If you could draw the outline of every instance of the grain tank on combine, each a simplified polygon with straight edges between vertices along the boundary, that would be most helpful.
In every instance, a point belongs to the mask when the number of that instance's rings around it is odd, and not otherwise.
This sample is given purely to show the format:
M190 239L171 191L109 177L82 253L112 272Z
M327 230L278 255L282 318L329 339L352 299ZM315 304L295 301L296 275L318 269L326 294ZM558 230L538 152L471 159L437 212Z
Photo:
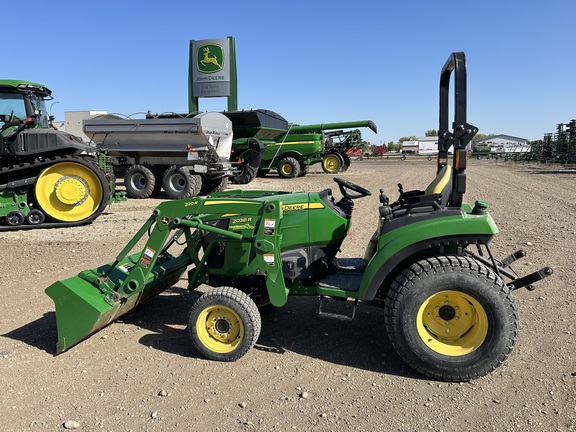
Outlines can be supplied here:
M513 272L510 265L526 254L520 250L501 260L494 258L490 245L498 230L485 201L468 204L463 200L466 190L467 145L478 130L466 120L466 69L464 53L452 53L442 70L440 80L440 119L437 167L433 181L425 189L405 191L400 184L398 198L393 202L380 190L377 225L363 257L341 258L337 256L352 224L354 201L372 194L369 190L335 176L340 198L329 187L319 192L253 191L226 191L199 198L162 202L113 262L50 285L45 291L55 302L58 333L57 353L63 352L185 277L190 291L204 284L211 287L192 304L187 327L191 343L202 356L211 360L234 361L246 354L255 345L261 330L260 310L268 306L283 307L291 296L326 298L345 300L352 309L361 301L382 309L385 322L380 329L365 329L377 335L387 334L395 351L410 367L431 378L448 381L468 381L493 371L508 358L516 342L519 328L518 309L512 291L531 285L553 273L548 267L522 277ZM448 93L452 72L455 77L455 100L453 128L448 125ZM454 148L452 161L448 159L450 146Z
M81 225L91 222L101 214L111 198L114 183L106 155L98 153L95 147L82 142L81 138L53 128L45 106L45 101L51 99L51 91L43 85L27 81L11 80L0 80L0 230L26 229L42 227L57 227Z

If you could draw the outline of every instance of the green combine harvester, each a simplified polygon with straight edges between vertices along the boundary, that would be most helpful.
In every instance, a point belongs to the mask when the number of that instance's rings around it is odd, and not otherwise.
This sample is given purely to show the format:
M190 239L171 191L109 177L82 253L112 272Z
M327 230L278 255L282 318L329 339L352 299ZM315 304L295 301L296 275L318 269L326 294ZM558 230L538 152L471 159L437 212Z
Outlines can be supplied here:
M525 254L521 250L500 261L494 258L489 246L498 230L485 202L478 201L473 205L465 203L467 146L478 130L466 122L466 70L464 53L452 53L442 70L440 81L440 117L439 152L436 178L423 190L404 191L400 185L398 198L393 202L381 191L377 227L363 257L341 259L336 257L351 226L355 200L372 194L369 190L340 178L334 178L342 197L336 198L330 188L317 192L251 191L228 191L160 204L113 262L52 284L45 291L55 302L59 354L186 277L191 291L203 284L212 287L191 306L188 331L192 343L201 355L212 360L235 361L247 353L257 342L261 328L260 311L271 306L283 307L291 295L347 299L354 308L359 300L383 309L386 327L375 333L387 333L397 354L418 372L442 381L468 381L493 371L509 357L518 336L518 311L512 292L520 287L527 287L553 273L549 267L520 278L508 266ZM455 102L453 131L448 128L448 95L452 73L454 77ZM454 147L453 163L448 164L448 149Z
M258 138L264 145L265 149L257 171L245 163L245 171L232 178L232 183L245 184L257 175L263 177L275 170L281 178L294 178L306 175L310 166L321 162L324 173L334 174L346 170L351 162L347 152L351 148L364 144L359 128L368 128L376 133L378 128L373 121L369 120L303 125L289 124L280 114L267 110L244 110L223 113L232 121L234 131L233 156L241 161L250 158L249 138Z

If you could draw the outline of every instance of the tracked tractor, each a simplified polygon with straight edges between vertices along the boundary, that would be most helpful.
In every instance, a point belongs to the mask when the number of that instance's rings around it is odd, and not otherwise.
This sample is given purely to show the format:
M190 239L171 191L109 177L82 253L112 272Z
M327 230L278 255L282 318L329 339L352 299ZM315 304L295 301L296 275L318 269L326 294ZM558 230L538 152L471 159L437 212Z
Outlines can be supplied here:
M110 200L113 186L109 162L105 154L97 154L95 148L86 144L78 137L53 128L45 106L45 101L51 99L51 91L43 85L26 81L0 80L0 230L46 227L58 227L79 225L91 222L101 214Z
M334 178L340 193L335 195L329 187L319 192L241 191L219 192L206 197L163 202L112 262L51 285L45 291L55 302L58 337L57 353L63 352L185 277L190 291L204 284L211 287L192 304L187 326L191 342L201 355L211 360L234 361L246 354L259 338L262 311L269 307L283 307L292 295L347 300L353 308L360 300L383 310L385 326L374 334L387 334L398 355L417 371L438 380L465 381L488 374L508 358L516 342L518 330L518 310L512 291L532 284L552 273L549 267L519 278L509 266L525 254L521 250L500 261L493 256L490 245L498 230L485 202L465 204L467 145L478 130L466 121L466 74L464 53L452 53L442 70L440 81L440 131L438 165L435 178L425 189L405 191L400 185L398 198L392 201L380 190L377 226L363 257L340 259L338 253L352 224L354 202L372 193L344 179ZM448 129L448 95L452 73L455 78L454 129ZM453 159L448 161L448 149L454 146Z

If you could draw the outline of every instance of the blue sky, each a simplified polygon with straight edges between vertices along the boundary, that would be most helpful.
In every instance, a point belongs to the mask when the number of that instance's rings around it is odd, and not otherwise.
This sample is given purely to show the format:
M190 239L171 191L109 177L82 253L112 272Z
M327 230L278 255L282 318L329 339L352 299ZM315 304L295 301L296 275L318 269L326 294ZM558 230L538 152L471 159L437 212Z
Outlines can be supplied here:
M100 110L128 115L138 112L187 112L188 41L235 36L239 82L239 109L263 108L275 111L293 123L303 124L371 119L379 126L378 135L367 130L363 135L375 145L409 135L422 136L427 129L438 129L438 81L441 68L452 51L465 51L468 65L468 120L484 133L506 134L529 139L541 139L545 132L554 132L556 124L576 118L576 86L574 82L576 67L576 3L572 0L495 0L313 1L152 1L146 0L50 1L26 1L26 9L11 13L3 19L3 57L1 77L41 82L52 89L55 99L48 103L57 119L63 119L63 111ZM204 111L226 109L226 99L201 99L199 108Z

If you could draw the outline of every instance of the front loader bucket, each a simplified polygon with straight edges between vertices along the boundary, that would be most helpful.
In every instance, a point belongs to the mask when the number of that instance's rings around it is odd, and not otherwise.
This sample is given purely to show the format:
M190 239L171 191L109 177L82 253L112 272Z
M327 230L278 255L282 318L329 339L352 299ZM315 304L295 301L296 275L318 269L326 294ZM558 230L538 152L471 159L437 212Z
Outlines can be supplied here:
M94 270L89 270L82 272L78 275L52 284L45 291L48 296L53 299L55 305L58 340L55 354L59 354L73 346L133 309L177 283L186 268L182 260L172 259L155 265L144 288L120 300L115 300L110 292L100 287L95 280L109 270L112 264L105 265ZM139 255L135 254L118 263L108 276L108 280L118 288L126 278L134 264L134 260Z

